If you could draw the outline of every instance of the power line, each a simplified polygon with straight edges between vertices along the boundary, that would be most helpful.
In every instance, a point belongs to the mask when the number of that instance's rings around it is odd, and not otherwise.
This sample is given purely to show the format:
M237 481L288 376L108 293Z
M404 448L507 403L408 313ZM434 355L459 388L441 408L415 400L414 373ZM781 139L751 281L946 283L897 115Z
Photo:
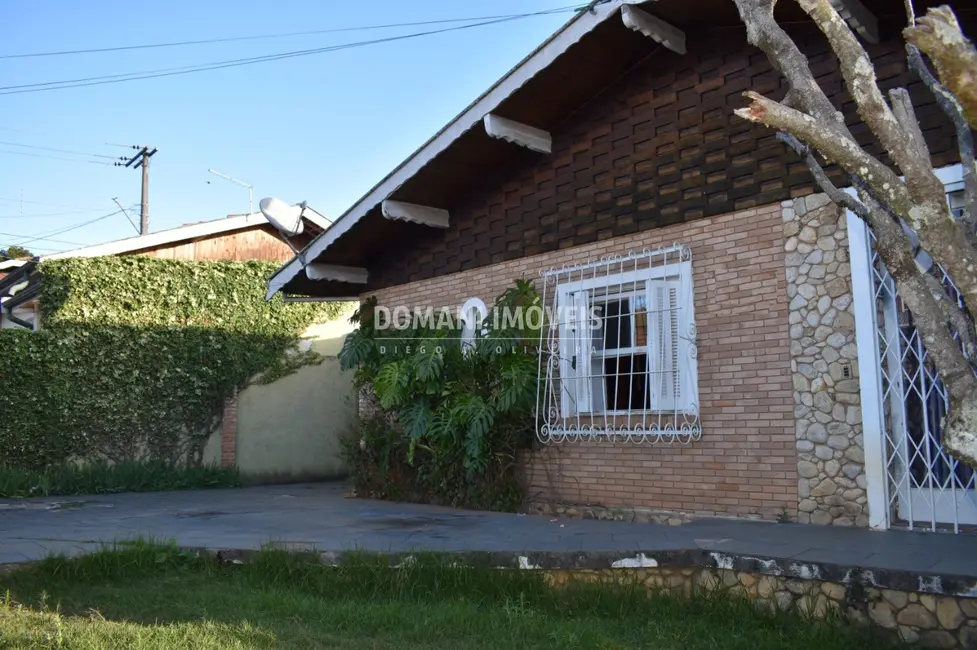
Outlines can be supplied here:
M412 38L499 23L544 13L553 13L555 10L533 14L522 14L473 24L370 40L289 52L176 67L65 80L8 86L0 86L1 94L17 94L21 92L35 92L51 86L66 87L77 87L99 84L90 82L116 83L123 81L196 72L281 59L314 54ZM31 91L22 89L40 89Z
M0 201L3 201L17 203L22 203L52 207L69 208L74 208L77 206L62 204L58 204L25 200L18 198L0 197ZM100 211L105 208L94 208L86 211Z
M98 48L32 53L6 54L0 55L0 59L7 59L72 55L173 47L268 39L347 32L375 30L393 28L410 27L463 22L470 22L508 18L522 17L527 14L510 14L506 15L445 19L327 29L270 34L183 41ZM537 13L556 13L577 7L564 7Z
M100 212L104 211L104 208L100 208L96 209L77 210L61 212L41 213L32 213L17 215L0 215L0 219L13 219L28 218L51 217L56 217L77 214L81 214L95 212Z
M90 225L119 214L122 210L117 210L113 212L88 221L84 222L62 229L49 232L41 233L37 235L27 235L28 239L17 243L17 245L23 246L32 242L42 240L51 241L53 237ZM11 235L17 237L26 237L22 235Z
M83 161L76 158L69 158L62 156L57 156L20 151L15 151L0 149L0 154L16 155L65 161L76 162L86 162L104 165L111 165L111 163L103 161L97 161L91 160L87 161Z
M0 154L20 155L23 156L61 160L76 162L81 162L74 158L69 158L61 156L55 156L19 151L13 151L0 149Z
M179 67L102 76L0 87L0 95L17 94L74 88L186 74L241 66L361 47L371 45L410 39L431 35L496 24L529 17L553 13L559 10L549 10L544 12L537 12L465 25L357 42L289 52ZM574 8L566 8L559 11L567 11Z
M105 158L115 160L114 156L69 150L15 142L5 141L0 141L0 145L14 146L45 151L72 154Z
M112 199L123 213L138 234L142 234L140 231L140 227L133 221L129 214L121 204L116 196L112 198Z
M58 243L70 245L75 246L83 246L83 244L76 242L47 238L38 238L34 241L44 241L54 243ZM22 238L26 236L12 233L0 232L0 236ZM10 244L13 245L22 245L20 244Z

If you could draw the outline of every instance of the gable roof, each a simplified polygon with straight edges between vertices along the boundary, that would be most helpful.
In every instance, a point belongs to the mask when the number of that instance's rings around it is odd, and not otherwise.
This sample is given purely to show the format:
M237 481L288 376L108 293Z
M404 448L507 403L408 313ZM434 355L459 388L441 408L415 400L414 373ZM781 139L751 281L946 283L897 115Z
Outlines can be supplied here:
M545 70L582 38L613 16L617 15L622 6L640 4L645 0L594 0L493 85L375 186L337 219L332 228L318 236L298 255L273 274L269 280L267 298L282 290L303 271L307 263L315 260L372 211L384 200L389 198L410 179L436 158L444 153L487 115L495 110L541 72Z
M269 279L266 298L270 299L276 292L347 300L366 290L381 288L367 275L368 284L352 284L339 280L363 276L364 269L371 273L377 259L438 237L457 246L462 234L456 221L445 222L445 212L462 206L485 184L511 178L511 169L527 169L526 161L545 154L503 142L478 124L490 115L516 125L531 136L572 137L568 131L561 132L572 116L638 66L650 60L689 73L699 57L714 57L709 37L715 30L734 29L742 36L742 49L750 49L736 5L730 0L594 0L384 178L340 216L332 228L316 238ZM833 5L864 7L868 11L904 21L905 12L899 0L832 0ZM812 22L795 2L776 4L777 21L786 25ZM695 38L695 51L688 61L688 71L676 65L676 58L685 53L685 34ZM384 200L415 205L416 223L410 224L403 205L384 211ZM749 87L750 77L733 82L732 87L747 81L745 88L725 88L721 92L734 93ZM575 158L561 163L577 172ZM858 15L846 15L848 23L858 22ZM310 274L309 265L313 263L324 265ZM938 0L916 0L921 5L930 5ZM768 69L765 57L759 69Z
M94 257L123 254L156 247L185 240L232 232L250 227L264 225L268 223L260 212L193 224L81 248L43 256L40 260L50 260L77 257ZM306 207L302 217L322 232L330 228L331 222L312 208Z

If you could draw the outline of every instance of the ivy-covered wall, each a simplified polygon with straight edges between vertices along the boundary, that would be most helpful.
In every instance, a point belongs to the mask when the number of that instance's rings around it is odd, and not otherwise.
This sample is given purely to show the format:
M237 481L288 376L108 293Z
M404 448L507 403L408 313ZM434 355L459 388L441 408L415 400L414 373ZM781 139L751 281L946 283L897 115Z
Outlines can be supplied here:
M131 256L56 260L42 263L41 305L43 330L0 330L0 466L40 470L72 460L104 458L113 461L151 457L174 462L199 462L206 439L218 428L223 400L251 383L273 381L302 365L321 360L314 353L297 351L298 336L312 324L333 319L349 305L332 303L286 304L278 297L267 303L264 298L265 279L277 268L275 262L192 262Z

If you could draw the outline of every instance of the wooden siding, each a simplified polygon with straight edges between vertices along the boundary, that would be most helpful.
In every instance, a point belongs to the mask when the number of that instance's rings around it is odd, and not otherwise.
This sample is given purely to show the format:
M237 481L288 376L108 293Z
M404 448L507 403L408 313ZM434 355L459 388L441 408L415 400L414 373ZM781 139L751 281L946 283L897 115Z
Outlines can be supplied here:
M128 254L142 254L159 258L187 260L232 260L239 261L254 260L289 261L293 256L291 249L265 227L255 226L230 233L220 234L160 246L156 248L134 251Z

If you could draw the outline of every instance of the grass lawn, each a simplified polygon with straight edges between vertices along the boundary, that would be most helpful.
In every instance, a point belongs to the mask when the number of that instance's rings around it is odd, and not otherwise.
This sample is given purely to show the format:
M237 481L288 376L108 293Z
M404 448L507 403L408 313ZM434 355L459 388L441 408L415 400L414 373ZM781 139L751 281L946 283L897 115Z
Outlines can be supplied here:
M659 650L732 649L755 650L826 650L891 648L877 637L832 623L815 625L796 614L767 614L756 611L750 604L717 592L680 599L648 594L644 588L577 583L558 590L546 586L539 575L530 571L497 571L435 567L423 561L409 567L389 569L367 559L339 568L316 567L299 556L269 551L247 565L220 565L210 559L198 559L174 548L146 544L68 560L55 558L0 576L0 648L170 649L281 648L347 648L351 649L422 648L461 650L472 648L653 648Z

